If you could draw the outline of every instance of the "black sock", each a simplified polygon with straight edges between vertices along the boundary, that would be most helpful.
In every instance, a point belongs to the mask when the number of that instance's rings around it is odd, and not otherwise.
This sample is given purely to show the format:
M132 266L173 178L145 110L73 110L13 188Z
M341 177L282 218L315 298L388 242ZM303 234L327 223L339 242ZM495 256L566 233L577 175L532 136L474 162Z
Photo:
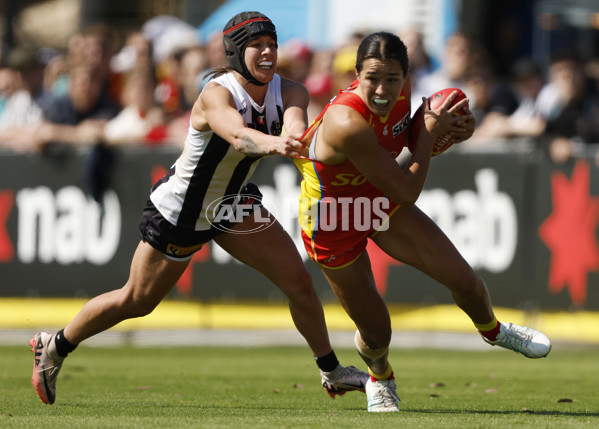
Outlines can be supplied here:
M339 362L333 350L332 352L324 356L320 357L315 357L316 362L319 369L325 372L329 372L334 370L339 364Z
M61 357L65 357L78 346L69 342L64 336L64 329L62 329L56 334L55 339L56 351Z

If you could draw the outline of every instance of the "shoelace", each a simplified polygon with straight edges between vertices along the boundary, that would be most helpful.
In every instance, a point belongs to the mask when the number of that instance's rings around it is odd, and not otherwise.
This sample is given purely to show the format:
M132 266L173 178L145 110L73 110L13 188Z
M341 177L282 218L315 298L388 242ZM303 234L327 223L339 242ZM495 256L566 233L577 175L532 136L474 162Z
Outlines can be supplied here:
M376 390L377 388L376 396L381 397L383 406L393 406L400 402L401 402L400 398L387 386L381 383L376 383Z
M343 368L343 371L340 377L339 376L339 380L343 380L347 378L351 378L352 376L351 366L350 368L349 366Z
M351 366L346 367L341 367L338 373L334 372L327 374L322 372L322 376L328 383L342 383L348 379L352 379L352 368L356 369Z
M41 369L38 370L39 373L47 372L51 377L54 373L59 371L61 367L60 365L56 365L54 366Z
M526 347L531 342L532 338L532 334L529 333L527 328L516 327L510 323L509 327L504 331L505 337L505 341L511 346L519 348Z

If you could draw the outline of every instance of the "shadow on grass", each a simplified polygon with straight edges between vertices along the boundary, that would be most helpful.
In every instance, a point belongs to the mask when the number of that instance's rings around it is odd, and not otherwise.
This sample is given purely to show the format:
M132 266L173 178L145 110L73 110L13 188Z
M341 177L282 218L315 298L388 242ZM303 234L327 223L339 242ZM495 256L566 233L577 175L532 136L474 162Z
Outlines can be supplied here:
M568 412L552 410L551 411L543 410L536 411L534 410L508 410L504 411L492 410L441 410L419 409L404 409L403 412L408 413L435 414L477 414L500 415L534 414L535 415L565 416L574 417L599 417L599 412Z
M569 417L599 417L599 412L571 412L552 410L506 410L502 411L498 410L471 410L457 409L453 410L441 409L437 410L425 409L405 409L400 407L400 413L407 414L411 413L418 414L453 414L457 415L461 414L502 415L518 415L522 414L556 416ZM208 405L199 405L192 403L186 404L142 404L142 406L146 406L157 409L163 408L168 409L176 408L187 409L191 408L215 411L225 411L231 413L254 411L265 412L295 412L299 409L296 407L274 407L266 405L262 406L257 405L253 406L227 404L226 409L222 406ZM327 411L336 411L366 412L366 407L347 407L342 410L336 409L331 409ZM317 413L324 411L322 407L313 408L304 406L300 408L305 412L310 411Z

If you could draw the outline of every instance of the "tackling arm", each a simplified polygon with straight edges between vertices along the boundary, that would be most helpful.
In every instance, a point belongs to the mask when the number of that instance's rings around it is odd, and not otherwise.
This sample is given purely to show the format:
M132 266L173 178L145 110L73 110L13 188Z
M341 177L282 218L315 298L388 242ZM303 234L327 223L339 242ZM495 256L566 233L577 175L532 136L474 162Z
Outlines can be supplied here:
M217 83L204 90L196 102L192 111L192 124L196 129L203 130L210 129L230 143L236 150L250 156L257 156L273 154L279 154L287 156L298 155L303 145L298 141L290 137L272 136L247 127L245 120L236 109L234 101L229 91Z

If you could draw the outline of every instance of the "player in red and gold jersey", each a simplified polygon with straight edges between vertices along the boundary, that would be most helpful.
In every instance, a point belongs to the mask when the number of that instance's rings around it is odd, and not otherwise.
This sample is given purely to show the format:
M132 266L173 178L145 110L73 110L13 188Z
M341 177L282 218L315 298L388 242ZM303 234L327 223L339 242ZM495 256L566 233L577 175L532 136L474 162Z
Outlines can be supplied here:
M545 335L533 329L497 322L485 283L473 270L437 225L415 205L424 185L429 169L434 140L450 134L460 142L470 137L474 130L474 119L467 106L468 98L454 103L458 94L455 90L438 109L432 110L427 99L423 98L424 115L419 119L420 132L410 144L413 151L405 168L400 166L397 157L409 141L411 92L406 47L398 37L390 33L381 32L368 35L359 46L356 63L357 81L331 101L301 139L308 147L294 162L304 177L301 185L300 222L306 249L311 258L319 264L332 289L357 327L355 341L358 352L369 368L371 377L366 386L369 412L398 411L398 398L392 369L387 358L391 335L391 324L388 310L375 285L366 246L370 238L388 255L414 267L446 286L451 292L457 305L465 312L488 343L508 348L532 358L545 357L552 346ZM463 108L464 115L456 115Z
M359 114L373 131L377 138L379 147L388 152L393 158L397 157L407 143L408 126L410 118L410 102L403 88L388 114L380 116L373 112L356 92L359 83L356 79L348 89L340 91L339 95L333 99L304 135L303 141L307 143L308 157L295 159L295 163L303 175L300 211L300 221L302 228L302 235L311 258L330 268L338 268L351 264L366 248L366 240L374 231L386 228L388 216L398 207L397 203L389 199L362 174L350 159L346 158L338 163L331 164L320 162L315 153L316 141L322 120L329 107L334 106L346 106ZM332 253L332 249L341 249L344 253Z

